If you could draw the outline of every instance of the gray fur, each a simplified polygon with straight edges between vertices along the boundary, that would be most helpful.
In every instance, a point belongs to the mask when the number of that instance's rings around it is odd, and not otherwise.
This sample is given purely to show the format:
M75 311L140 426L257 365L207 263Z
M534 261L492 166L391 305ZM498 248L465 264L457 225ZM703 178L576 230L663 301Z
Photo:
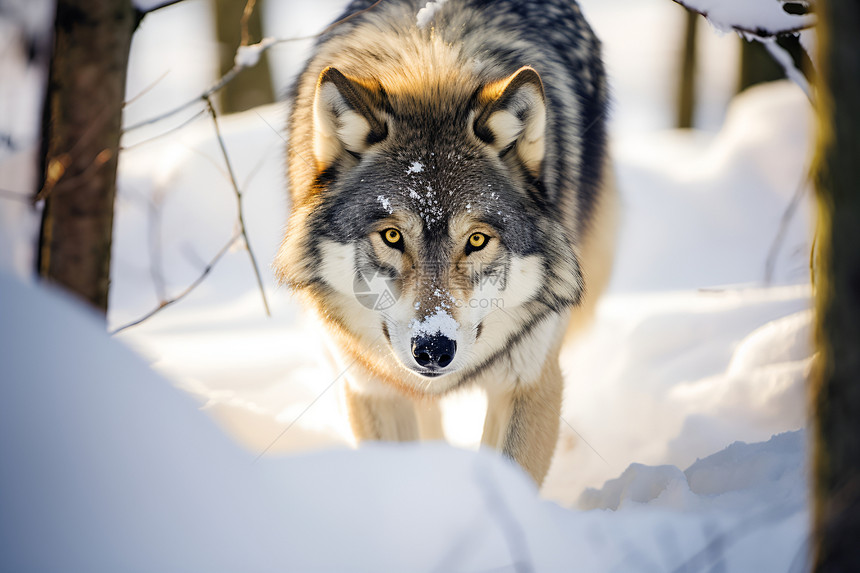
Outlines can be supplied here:
M426 164L440 215L427 223L429 233L444 229L450 215L470 204L503 234L506 246L517 254L532 254L548 243L549 234L534 222L549 219L562 225L572 243L587 229L590 212L599 190L605 158L607 96L599 44L573 0L448 1L437 13L433 27L416 33L415 14L426 3L422 0L385 0L371 10L350 19L320 38L309 62L291 93L296 106L289 123L290 142L288 166L294 205L307 201L309 188L321 188L319 204L305 224L318 235L349 243L366 235L372 223L388 214L377 197L384 196L394 207L416 212L426 211L424 189L417 189L403 176L412 160ZM463 86L458 102L432 97L432 91L440 89L432 76L422 102L395 102L396 126L380 152L355 165L350 157L320 176L307 168L310 154L310 105L319 73L329 64L364 77L405 67L404 54L421 51L431 35L438 35L444 42L461 46L458 64L476 69L475 85ZM547 99L547 150L540 177L534 181L514 165L502 172L490 165L456 127L464 125L475 86L508 76L523 65L532 65L543 78ZM392 47L373 45L366 38L378 35L403 39ZM373 5L372 0L352 1L340 19Z
M356 268L376 270L399 281L398 270L375 255L373 241L381 221L403 212L420 220L420 239L414 239L410 284L398 285L402 291L447 287L464 247L451 235L454 222L465 218L492 228L502 246L496 259L468 277L475 286L486 280L499 280L504 291L512 262L539 259L542 282L530 299L505 312L510 334L457 371L445 374L448 390L493 374L509 378L513 388L527 388L514 364L525 356L551 354L538 365L546 399L526 393L510 399L509 413L493 415L495 421L512 415L502 447L513 457L528 456L529 443L511 442L534 412L560 400L560 375L557 368L558 334L543 348L530 348L538 340L582 300L588 284L578 259L605 196L607 91L598 42L573 0L447 0L426 29L416 27L416 14L427 0L385 0L363 13L374 1L356 0L340 18L355 14L320 38L307 65L294 86L289 127L288 169L293 211L276 267L283 282L306 295L355 355L370 354L365 371L398 386L397 376L410 377L408 371L373 370L376 355L381 363L391 357L350 320L349 302L322 277L324 243L354 247ZM546 117L542 161L534 163L516 141L504 150L492 147L494 135L474 118L488 118L487 95L514 77L529 75L531 103L538 99ZM326 147L323 161L315 137L315 104L330 85L337 85L340 96L325 100L327 135L353 125L348 145ZM381 397L371 404L356 391L351 398L369 428L378 422ZM416 311L423 314L442 302L437 292L415 302ZM539 482L549 459L542 452L530 471ZM540 440L550 441L558 421L542 423ZM370 130L362 142L355 134L363 116ZM379 330L392 346L388 321ZM414 395L414 379L399 388ZM482 322L470 327L482 338ZM530 121L511 112L509 121ZM429 383L422 392L436 392Z

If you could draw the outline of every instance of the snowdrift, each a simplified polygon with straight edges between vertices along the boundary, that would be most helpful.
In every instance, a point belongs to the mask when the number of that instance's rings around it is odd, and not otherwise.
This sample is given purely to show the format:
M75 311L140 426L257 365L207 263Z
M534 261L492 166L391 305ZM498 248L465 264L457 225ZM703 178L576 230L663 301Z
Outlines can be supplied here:
M785 570L803 563L806 514L804 502L803 433L784 434L760 445L735 444L718 454L696 462L684 474L675 468L634 465L599 491L587 491L579 503L593 511L569 511L540 498L524 472L492 452L469 452L441 444L379 445L348 451L259 459L230 440L186 395L155 374L133 353L103 333L102 322L62 294L26 286L4 274L0 276L4 382L0 416L0 569L8 571L417 571L476 571L525 569L539 571L604 571L671 570L722 564L730 570Z

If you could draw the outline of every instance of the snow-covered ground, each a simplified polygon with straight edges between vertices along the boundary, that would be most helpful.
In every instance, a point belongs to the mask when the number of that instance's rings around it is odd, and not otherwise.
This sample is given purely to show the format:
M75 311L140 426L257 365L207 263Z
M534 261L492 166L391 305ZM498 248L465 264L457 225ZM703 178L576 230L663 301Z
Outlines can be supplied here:
M0 404L0 570L7 571L591 571L800 571L805 561L806 526L803 431L782 434L763 444L736 444L681 471L676 467L634 464L600 489L583 492L576 512L539 498L530 479L514 465L488 452L469 452L441 444L367 446L359 450L262 457L235 444L182 392L153 372L140 358L106 335L98 318L60 293L24 284L0 272L2 331L3 397Z
M670 0L589 0L581 3L604 42L615 93L613 144L624 207L615 276L591 329L563 350L562 365L567 381L561 439L540 500L524 476L489 453L474 454L439 445L365 447L353 453L338 391L342 382L323 360L320 334L269 271L288 210L282 175L284 106L277 104L222 119L226 145L243 191L251 244L260 261L273 317L266 319L245 250L231 250L191 296L109 341L83 310L8 276L0 277L0 361L3 382L0 419L0 570L33 569L250 570L507 570L518 560L537 570L630 571L799 571L804 563L807 520L804 386L811 360L808 271L810 206L802 200L776 255L772 283L764 284L767 257L784 211L803 182L809 157L810 109L802 90L786 82L756 88L727 104L735 80L736 38L704 33L699 131L670 130L674 73L682 13ZM121 159L109 328L119 327L157 306L160 288L172 296L186 287L235 231L235 200L210 123L204 116L166 137L133 147L197 112L195 107L182 117L126 135ZM189 100L212 80L215 59L205 2L189 0L148 17L135 40L127 92L132 97L168 71L152 90L127 108L127 125ZM36 217L22 202L0 199L0 269L28 279ZM305 34L336 14L342 2L269 3L268 35ZM483 396L471 391L446 401L445 428L451 443L474 450L480 435ZM35 148L0 152L0 188L28 192ZM287 44L271 49L277 80L282 86L301 60L303 46ZM0 93L14 113L31 81L14 97ZM117 339L142 356L155 375Z

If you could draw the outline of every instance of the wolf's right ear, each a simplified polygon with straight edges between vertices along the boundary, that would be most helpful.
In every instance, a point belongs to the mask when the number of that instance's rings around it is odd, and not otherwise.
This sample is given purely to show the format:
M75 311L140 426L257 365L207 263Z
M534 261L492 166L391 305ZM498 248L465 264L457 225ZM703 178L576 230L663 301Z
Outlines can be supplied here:
M334 67L327 67L321 74L317 83L313 107L314 121L313 147L318 169L322 171L332 165L336 159L344 153L361 154L371 145L383 140L387 135L387 124L374 109L380 98L380 90L371 85L347 77Z

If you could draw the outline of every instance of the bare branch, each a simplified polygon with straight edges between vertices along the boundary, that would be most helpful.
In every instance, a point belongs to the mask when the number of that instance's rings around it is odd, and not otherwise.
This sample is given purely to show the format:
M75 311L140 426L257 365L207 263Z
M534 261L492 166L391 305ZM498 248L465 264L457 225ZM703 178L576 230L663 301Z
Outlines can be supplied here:
M135 102L141 98L159 84L169 74L171 70L167 69L164 73L151 83L147 86L143 88L140 92L131 98L123 102L123 108L127 107Z
M689 11L703 16L717 29L723 31L734 30L748 41L757 41L764 45L774 60L785 70L786 76L797 84L811 101L813 93L810 86L813 81L814 67L808 53L800 41L800 32L814 27L816 22L812 12L813 7L810 0L771 0L774 12L756 22L739 23L733 19L733 14L722 5L715 4L710 11L701 8L701 0L673 0ZM723 12L716 14L718 8L723 8ZM773 18L772 22L766 24L767 18Z
M203 270L200 276L178 295L171 299L161 301L157 307L136 320L126 324L108 333L114 335L134 326L138 325L145 321L169 306L179 301L192 292L195 288L201 284L218 262L241 236L241 233L236 233L231 238L218 252Z
M33 204L33 199L29 196L25 194L9 190L4 189L0 189L0 198L11 200L23 203L30 205Z
M258 265L248 238L245 224L242 198L242 194L233 170L219 126L218 121L217 114L210 98L207 96L206 101L210 114L212 118L217 138L230 178L237 200L237 214L240 231L245 243L253 268L267 317L271 315Z
M176 114L199 102L205 103L213 95L235 79L243 70L254 65L246 65L239 62L208 89L198 96L174 108L152 118L138 122L124 128L122 132L126 133L163 120ZM276 39L272 38L265 38L259 43L255 45L261 54L267 51L273 46L286 43L315 39L327 33L337 26L372 9L383 0L377 0L372 4L364 9L349 15L335 22L316 34L300 37ZM242 46L247 48L250 46Z
M165 131L148 139L143 140L124 147L120 147L120 151L126 151L152 142L182 129L193 122L197 119L206 114L207 110L201 109L187 119L176 126Z
M248 46L250 41L249 26L249 20L255 8L256 0L247 0L240 23L241 29L241 37L240 46Z
M211 97L234 79L243 70L256 64L256 61L246 66L245 59L239 59L232 69L199 96L158 116L137 123L125 128L124 133L155 123L172 116L199 102L204 103L207 108L198 112L177 126L161 134L123 149L129 149L155 140L178 130L192 122L207 110L212 117L217 138L227 169L227 174L236 195L238 211L237 216L239 229L229 241L206 266L200 276L179 295L169 300L162 300L157 307L138 319L114 330L110 334L116 334L133 326L138 325L167 307L182 299L199 285L223 256L240 238L244 240L253 268L267 317L271 315L256 258L251 248L246 229L242 199L242 193L234 173L219 126L217 113L211 101ZM243 47L255 47L260 55L276 44L314 39L331 31L334 27L370 10L379 4L382 0L377 0L372 5L335 22L316 34L308 36L283 39L266 38L255 46L247 46L247 31L243 32ZM141 18L149 13L178 3L183 0L171 0L141 13ZM248 17L254 8L255 0L247 0L243 19L243 30ZM150 86L126 104L130 103L152 88ZM164 291L157 284L157 290Z

